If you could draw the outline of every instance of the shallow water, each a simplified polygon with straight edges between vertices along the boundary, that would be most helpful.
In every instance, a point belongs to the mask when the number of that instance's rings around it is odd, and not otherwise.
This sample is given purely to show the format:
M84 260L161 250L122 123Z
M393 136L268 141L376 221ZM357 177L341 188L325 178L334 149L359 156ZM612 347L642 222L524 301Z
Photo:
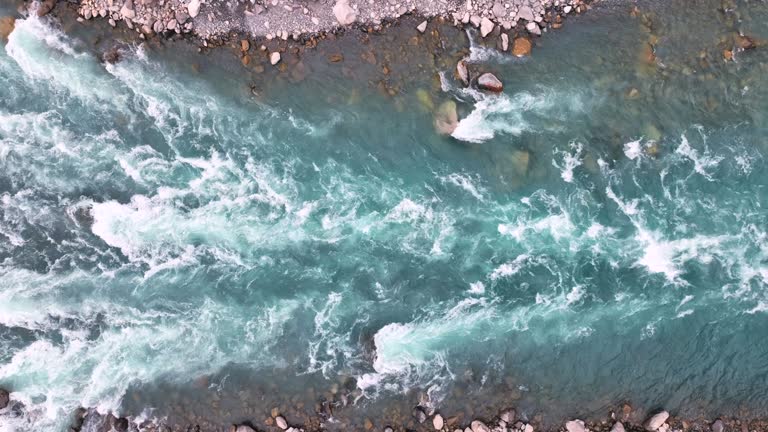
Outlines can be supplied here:
M736 2L735 12L723 15L719 1L639 3L645 18L629 16L629 4L608 2L538 40L531 58L513 59L472 43L473 69L495 71L505 83L504 94L492 96L461 88L441 62L414 48L413 71L394 97L382 93L374 68L348 54L340 66L308 53L304 79L271 70L256 75L225 49L202 56L183 43L131 45L118 64L104 66L92 48L93 34L75 27L68 35L47 19L22 18L0 53L0 380L25 409L0 416L0 430L63 430L75 408L83 406L143 419L224 425L245 419L260 424L274 405L297 416L314 411L316 401L337 400L337 417L352 417L326 427L360 424L362 416L409 418L410 407L425 400L445 413L488 416L504 405L516 405L523 416L553 423L571 415L598 416L625 400L645 411L662 406L680 416L765 415L768 254L765 226L768 51L764 47L737 53L735 63L721 59L736 30L766 40L768 5L758 2ZM453 138L435 134L431 109L447 100L457 100L462 120ZM410 25L371 37L373 48L414 36ZM320 50L361 49L350 33L343 40L322 42ZM445 29L457 45L467 44L463 33ZM648 40L655 45L656 63L646 62Z

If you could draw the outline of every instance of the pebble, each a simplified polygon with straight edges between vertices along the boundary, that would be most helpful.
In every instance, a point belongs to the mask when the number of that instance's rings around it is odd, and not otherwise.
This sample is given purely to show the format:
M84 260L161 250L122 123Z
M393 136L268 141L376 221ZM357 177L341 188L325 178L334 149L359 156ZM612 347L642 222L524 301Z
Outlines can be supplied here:
M281 61L281 56L279 52L274 52L270 54L270 63L273 65L275 65Z
M574 420L568 421L565 426L567 431L570 432L586 432L586 429L585 424L582 420L576 419Z
M478 420L473 420L470 425L472 432L491 432L490 428L484 423L482 421ZM494 76L491 74L485 74L478 79L478 84L482 78L487 75ZM495 79L495 75L493 78ZM495 80L498 81L498 79Z
M663 426L670 415L667 411L662 411L649 418L645 423L644 427L647 431L652 432L659 430Z
M276 425L281 429L285 430L289 427L284 417L278 415L275 419ZM272 62L272 64L276 64L276 62Z
M620 422L615 422L610 431L611 432L625 432L625 430L624 425Z
M443 417L439 414L436 414L433 418L433 425L436 430L442 430L444 426L444 421Z

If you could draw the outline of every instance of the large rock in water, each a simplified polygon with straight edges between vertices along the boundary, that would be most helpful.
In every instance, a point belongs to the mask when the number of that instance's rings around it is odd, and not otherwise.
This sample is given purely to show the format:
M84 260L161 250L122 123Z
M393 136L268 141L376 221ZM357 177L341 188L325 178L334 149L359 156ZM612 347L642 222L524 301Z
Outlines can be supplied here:
M586 432L586 430L585 423L581 420L575 419L577 420L572 420L567 422L565 426L567 431L570 432Z
M514 39L512 51L513 55L517 57L521 57L530 55L532 47L532 45L529 39L520 37Z
M6 408L9 404L10 402L10 398L9 393L7 390L0 388L0 409Z
M478 87L484 90L500 93L503 89L503 85L501 81L494 75L490 73L483 73L478 79Z
M468 69L464 58L457 63L457 74L460 79L464 84L464 85L468 85L469 83L469 74Z
M437 133L443 135L451 135L458 126L458 117L456 104L453 100L449 100L440 105L435 115L434 122L434 126ZM419 417L418 419L421 424L426 418L426 415L421 410L420 413L424 416L424 420Z
M336 4L333 6L332 10L339 24L343 26L352 24L356 19L357 15L355 11L349 4L348 0L337 0Z
M646 422L644 426L647 431L652 432L657 431L666 421L670 416L667 411L661 411L650 418Z
M7 41L9 36L13 31L15 27L15 17L5 16L7 17L0 17L0 40Z

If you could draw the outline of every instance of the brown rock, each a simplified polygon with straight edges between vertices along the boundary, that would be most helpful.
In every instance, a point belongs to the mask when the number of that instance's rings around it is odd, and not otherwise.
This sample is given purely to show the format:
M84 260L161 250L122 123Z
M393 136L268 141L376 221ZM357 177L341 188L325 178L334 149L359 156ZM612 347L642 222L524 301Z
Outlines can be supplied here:
M0 18L0 40L7 41L8 37L15 27L15 17L5 16Z
M740 48L747 50L752 49L756 47L756 45L755 41L751 38L747 36L741 35L739 35L736 39L736 41Z
M241 45L241 51L244 52L248 52L250 48L250 44L248 40L246 39L244 39L240 41Z
M9 393L7 390L0 388L0 409L6 408L10 402L10 398Z
M373 425L372 421L368 418L367 417L364 421L364 427L366 431L370 431L372 430L374 425Z
M246 66L250 63L250 57L247 55L243 55L241 59L243 65Z
M490 73L484 73L479 77L477 82L480 89L498 93L503 90L503 85L501 81L494 75Z
M730 50L724 50L723 53L723 58L727 61L731 61L733 58L733 52Z
M271 417L275 418L276 417L280 415L280 411L279 408L275 407L271 409Z
M529 39L520 37L514 39L512 51L513 55L517 57L529 56L531 52L532 45Z
M337 54L333 54L329 56L328 55L328 60L333 63L337 63L343 61L344 58L342 54L338 53Z

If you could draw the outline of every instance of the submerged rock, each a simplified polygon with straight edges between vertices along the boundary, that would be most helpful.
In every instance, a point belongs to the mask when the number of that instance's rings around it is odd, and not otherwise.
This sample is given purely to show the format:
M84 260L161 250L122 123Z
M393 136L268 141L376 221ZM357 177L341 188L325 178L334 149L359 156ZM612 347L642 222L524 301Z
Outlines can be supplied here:
M663 426L670 415L667 411L662 411L649 418L645 423L644 427L647 431L652 432L656 431Z
M42 0L39 5L37 11L37 15L40 17L44 16L51 12L55 6L57 2L57 0Z
M6 408L9 404L10 402L10 398L9 393L7 390L0 388L0 409Z
M423 409L420 407L415 407L412 412L412 415L420 424L425 422L427 418L427 416ZM437 117L435 121L437 125Z
M514 421L516 414L516 413L514 409L504 410L500 415L500 419L508 424L510 424Z
M532 45L529 39L520 37L514 39L512 51L512 54L517 57L521 57L530 55L532 47Z
M478 79L478 87L481 89L493 92L501 92L503 89L503 85L501 81L494 75L490 73L483 73Z
M340 25L344 26L352 24L356 20L357 16L355 11L349 4L348 0L337 0L336 4L332 8L333 13Z
M7 41L9 36L13 31L15 27L15 17L5 16L7 17L0 17L0 40Z
M455 101L449 100L440 105L435 115L434 122L434 126L437 133L443 135L449 135L454 132L458 125L458 118L457 107ZM426 414L419 409L417 414L417 410L414 410L414 415L421 424L426 420Z
M567 422L565 426L567 431L570 432L586 432L586 429L585 424L582 420L576 419L577 420L572 420Z

